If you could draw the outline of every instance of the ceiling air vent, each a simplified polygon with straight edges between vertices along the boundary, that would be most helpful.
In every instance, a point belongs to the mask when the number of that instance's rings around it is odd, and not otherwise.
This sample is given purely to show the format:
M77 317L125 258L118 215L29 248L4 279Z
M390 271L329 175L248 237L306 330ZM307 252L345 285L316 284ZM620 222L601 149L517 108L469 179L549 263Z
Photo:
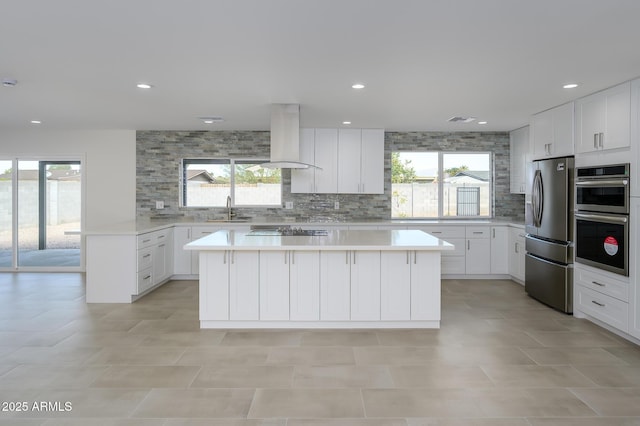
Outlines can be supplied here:
M476 117L470 117L454 116L447 120L448 122L457 123L468 123L472 122L476 120Z

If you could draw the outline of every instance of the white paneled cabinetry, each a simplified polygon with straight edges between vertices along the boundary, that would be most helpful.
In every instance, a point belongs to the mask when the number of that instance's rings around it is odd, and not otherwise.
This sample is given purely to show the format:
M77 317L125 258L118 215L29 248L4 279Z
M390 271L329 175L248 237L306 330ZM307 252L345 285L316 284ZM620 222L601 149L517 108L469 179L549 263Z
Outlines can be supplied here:
M469 225L466 229L466 274L473 275L485 275L491 273L491 250L490 227L486 226L478 227Z
M491 239L490 245L491 249L490 274L509 274L508 254L509 228L505 226L493 226L490 231L491 233L490 239Z
M291 173L291 193L343 193L382 194L384 190L384 129L301 129L300 146L301 161L315 165L319 168L299 169L293 169Z
M584 153L621 148L626 148L630 146L630 118L631 96L631 83L627 82L580 99L575 102L576 114L576 153Z
M574 103L570 102L534 115L530 127L533 159L551 158L556 157L569 156L574 154L574 141L573 137L574 121Z
M529 125L510 132L510 193L525 194L526 168L527 154L529 150Z
M169 228L161 230L142 234L137 236L137 285L132 294L137 295L141 294L156 285L169 279L173 274L173 254L172 250L173 246L173 228Z
M526 261L525 253L525 234L524 230L516 227L509 227L509 247L508 251L509 275L518 281L524 284L525 276L525 259Z

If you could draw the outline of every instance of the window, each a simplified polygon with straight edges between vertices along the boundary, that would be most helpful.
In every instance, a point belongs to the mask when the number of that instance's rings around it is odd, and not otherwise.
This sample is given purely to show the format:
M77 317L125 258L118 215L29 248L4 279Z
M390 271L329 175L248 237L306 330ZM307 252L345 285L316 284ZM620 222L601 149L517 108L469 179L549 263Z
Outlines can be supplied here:
M492 199L492 154L488 152L458 153L441 152L392 152L392 218L491 217Z
M260 166L268 160L256 159L182 159L181 202L182 207L226 207L227 197L231 197L233 206L279 206L281 202L282 187L280 169L268 169Z

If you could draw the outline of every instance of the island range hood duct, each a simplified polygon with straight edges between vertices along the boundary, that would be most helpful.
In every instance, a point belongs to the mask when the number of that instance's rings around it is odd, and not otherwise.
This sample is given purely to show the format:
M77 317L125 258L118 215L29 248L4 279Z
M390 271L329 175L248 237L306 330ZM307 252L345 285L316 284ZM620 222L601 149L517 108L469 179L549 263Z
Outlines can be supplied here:
M270 148L270 161L260 165L266 168L275 168L306 169L310 167L318 168L311 164L300 162L299 149L300 128L299 125L299 104L272 104L271 109Z

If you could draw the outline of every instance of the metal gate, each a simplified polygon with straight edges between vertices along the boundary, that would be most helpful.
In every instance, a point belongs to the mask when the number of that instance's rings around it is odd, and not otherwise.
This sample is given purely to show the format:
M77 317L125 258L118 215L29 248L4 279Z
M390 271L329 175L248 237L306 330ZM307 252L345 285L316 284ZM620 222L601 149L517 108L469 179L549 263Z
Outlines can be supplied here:
M456 192L457 208L457 216L479 216L480 212L480 187L458 187Z

